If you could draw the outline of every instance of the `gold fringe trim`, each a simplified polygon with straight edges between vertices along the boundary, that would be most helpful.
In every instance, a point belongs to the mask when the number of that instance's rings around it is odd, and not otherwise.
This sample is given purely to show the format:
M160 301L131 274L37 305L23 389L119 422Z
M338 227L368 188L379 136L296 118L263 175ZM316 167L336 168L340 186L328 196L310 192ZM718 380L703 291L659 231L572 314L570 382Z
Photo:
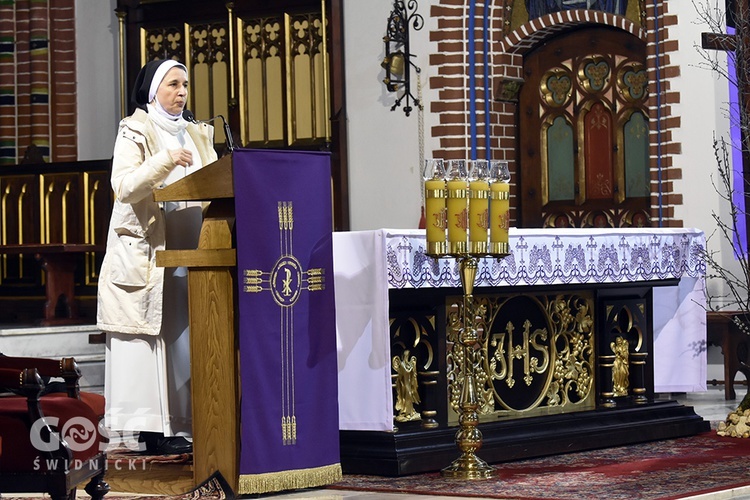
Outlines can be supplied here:
M240 474L239 479L238 495L273 492L292 489L300 489L321 486L337 482L342 480L342 471L340 463L315 468L288 470L270 473L256 474Z

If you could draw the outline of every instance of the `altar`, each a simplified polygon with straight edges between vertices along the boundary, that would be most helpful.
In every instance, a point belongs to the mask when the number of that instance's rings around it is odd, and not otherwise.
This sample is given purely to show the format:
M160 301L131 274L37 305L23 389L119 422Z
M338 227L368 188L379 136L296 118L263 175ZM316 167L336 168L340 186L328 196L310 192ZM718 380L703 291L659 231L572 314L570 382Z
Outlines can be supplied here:
M484 258L479 261L474 298L482 306L484 338L479 368L480 426L485 441L478 455L491 462L690 435L707 430L709 425L691 410L672 401L655 401L654 392L689 392L706 390L704 263L705 236L699 229L515 229L510 232L510 254L504 259ZM438 469L448 465L458 452L453 442L458 416L452 344L447 333L461 295L457 261L449 258L437 259L426 256L424 230L383 229L372 231L334 233L334 247L342 466L345 472L399 475ZM616 348L625 345L625 382Z

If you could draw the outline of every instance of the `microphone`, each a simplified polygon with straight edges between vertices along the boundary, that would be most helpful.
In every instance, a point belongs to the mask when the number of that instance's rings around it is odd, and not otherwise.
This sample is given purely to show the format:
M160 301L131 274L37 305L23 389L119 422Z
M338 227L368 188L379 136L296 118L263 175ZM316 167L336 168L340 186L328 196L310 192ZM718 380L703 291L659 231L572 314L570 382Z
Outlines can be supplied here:
M187 121L193 123L208 123L212 122L218 118L220 118L223 124L223 128L226 138L226 147L228 152L232 152L235 147L233 141L232 133L226 120L223 115L218 115L211 119L199 122L195 118L194 114L188 109L184 109L182 113L182 117Z
M198 123L195 118L194 114L188 109L184 109L182 113L182 117L187 121L193 123Z

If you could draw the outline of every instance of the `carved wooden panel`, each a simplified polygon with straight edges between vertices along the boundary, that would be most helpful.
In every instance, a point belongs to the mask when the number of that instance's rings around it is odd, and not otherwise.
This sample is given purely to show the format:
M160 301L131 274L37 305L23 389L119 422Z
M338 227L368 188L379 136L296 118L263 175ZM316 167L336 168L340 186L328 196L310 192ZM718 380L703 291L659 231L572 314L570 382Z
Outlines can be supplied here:
M600 103L595 103L590 110L584 114L584 136L585 152L584 161L586 176L586 199L590 200L597 199L611 199L615 188L615 182L613 178L613 129L613 123L611 113Z
M39 218L39 184L38 177L34 175L9 175L0 177L0 245L40 243L40 233L37 222ZM28 286L37 283L40 277L32 255L4 255L0 256L0 285L9 284L20 286Z
M530 287L521 294L506 288L483 288L474 292L475 324L481 340L477 345L474 369L479 416L483 422L586 411L605 405L639 402L653 397L652 320L650 288L629 284L600 290L593 286L569 286L551 293L543 287ZM457 337L463 311L463 297L450 288L410 290L389 290L390 304L389 308L394 412L394 424L400 429L416 427L429 428L435 421L442 426L456 424L463 377L464 355ZM627 367L627 377L622 370L617 376L627 380L627 388L614 395L613 378L618 337L626 343L627 360L620 358L615 365Z
M256 18L240 18L238 22L240 60L239 65L240 88L239 97L243 143L258 147L281 146L295 146L323 144L331 139L329 102L327 91L329 76L328 72L327 21L324 13L320 11L303 13L283 13L279 16Z
M2 245L12 245L56 243L105 245L113 199L110 183L110 160L28 164L6 167L0 173L0 302L0 323L29 322L41 319L45 298L45 275L34 253L2 253ZM76 254L75 285L81 315L93 318L95 311L96 285L104 251Z
M40 215L39 226L41 243L70 243L83 241L83 212L79 209L83 206L81 188L81 177L79 173L55 173L53 174L42 174L39 179L40 197Z
M527 54L524 60L524 83L520 95L519 202L521 227L617 227L650 224L650 180L648 158L648 118L646 104L648 92L645 64L645 45L633 35L606 28L580 29L558 37Z

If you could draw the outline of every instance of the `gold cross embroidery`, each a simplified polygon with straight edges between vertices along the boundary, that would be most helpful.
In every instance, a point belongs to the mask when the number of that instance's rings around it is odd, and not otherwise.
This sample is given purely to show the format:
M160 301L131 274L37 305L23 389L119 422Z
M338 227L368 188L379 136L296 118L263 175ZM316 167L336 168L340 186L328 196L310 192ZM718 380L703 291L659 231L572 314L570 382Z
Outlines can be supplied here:
M281 313L280 326L282 416L281 424L283 445L292 445L296 443L297 435L296 431L294 355L294 324L293 307L299 298L302 291L319 291L325 289L325 268L314 268L304 272L293 252L293 230L294 222L292 201L279 201L278 206L278 213L280 240L280 256L270 272L257 269L243 269L243 292L248 293L258 293L269 290Z

